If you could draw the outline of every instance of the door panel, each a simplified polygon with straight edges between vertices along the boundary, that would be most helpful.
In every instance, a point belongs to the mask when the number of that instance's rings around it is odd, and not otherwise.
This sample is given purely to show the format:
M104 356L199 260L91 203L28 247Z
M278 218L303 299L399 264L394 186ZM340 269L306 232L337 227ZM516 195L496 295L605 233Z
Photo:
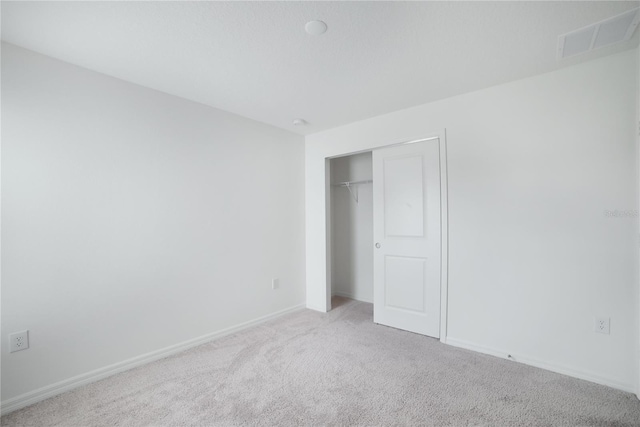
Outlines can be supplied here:
M374 322L439 338L440 306L440 264L441 253L439 141L436 139L376 150L373 153L374 219L374 239L376 243L374 251Z
M422 169L423 161L422 156L409 156L411 157L389 158L384 158L384 187L385 213L384 217L385 225L385 235L392 236L411 236L422 237L424 233L424 216L423 208L424 204L422 182Z
M391 256L385 257L385 279L384 283L385 291L385 308L389 308L398 310L413 311L419 313L424 313L425 305L426 259Z

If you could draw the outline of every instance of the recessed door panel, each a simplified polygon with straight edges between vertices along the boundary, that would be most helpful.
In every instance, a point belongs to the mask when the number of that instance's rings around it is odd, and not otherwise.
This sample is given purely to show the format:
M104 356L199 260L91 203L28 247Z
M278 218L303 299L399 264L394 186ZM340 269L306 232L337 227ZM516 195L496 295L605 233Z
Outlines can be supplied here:
M385 257L385 303L386 307L402 310L406 310L419 313L425 313L426 259L390 256Z
M424 233L424 193L422 183L423 179L423 158L421 154L408 156L384 158L384 205L385 213L384 217L385 229L385 234L389 236L405 236L422 237Z

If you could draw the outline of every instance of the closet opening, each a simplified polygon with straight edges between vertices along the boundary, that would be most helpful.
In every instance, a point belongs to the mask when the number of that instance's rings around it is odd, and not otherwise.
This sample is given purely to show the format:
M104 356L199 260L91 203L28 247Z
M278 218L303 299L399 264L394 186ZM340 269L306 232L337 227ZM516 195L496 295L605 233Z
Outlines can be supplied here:
M373 322L379 324L445 340L447 335L448 289L448 216L447 151L444 131L419 138L397 141L386 144L358 144L369 149L348 153L340 152L333 156L321 153L325 172L320 174L320 162L310 164L323 179L315 181L313 187L322 185L325 189L312 196L307 206L323 208L323 224L315 222L325 239L322 252L314 250L313 242L320 235L313 230L307 237L312 240L307 257L309 271L313 271L323 280L308 283L308 306L321 311L328 311L349 300L331 298L341 297L372 304Z
M363 302L373 303L373 255L373 184L372 161L372 151L330 159L330 164L331 256L331 295L335 305L339 305L341 300L332 297L341 297Z

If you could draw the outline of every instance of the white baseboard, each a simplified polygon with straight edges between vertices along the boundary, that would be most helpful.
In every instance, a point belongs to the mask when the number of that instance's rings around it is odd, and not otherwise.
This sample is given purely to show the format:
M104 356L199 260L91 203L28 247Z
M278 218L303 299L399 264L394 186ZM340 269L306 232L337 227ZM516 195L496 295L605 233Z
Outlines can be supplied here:
M205 335L129 359L73 377L6 400L0 403L0 414L3 415L46 399L130 369L170 356L188 349L223 337L293 312L305 309L304 303L289 308L242 323L238 325Z
M334 291L332 296L337 296L351 299L362 302L369 303L373 303L373 301L366 298L358 297L349 293L336 291L335 293Z
M322 307L309 304L307 304L306 307L308 309L323 313L327 313L328 311L326 307Z
M449 337L440 341L449 345L474 351L540 368L550 371L585 380L614 388L635 394L637 391L634 385L630 383L625 383L593 373L577 369L559 364L542 361L528 356L512 353L502 350L484 346L470 342ZM512 358L507 358L509 354Z

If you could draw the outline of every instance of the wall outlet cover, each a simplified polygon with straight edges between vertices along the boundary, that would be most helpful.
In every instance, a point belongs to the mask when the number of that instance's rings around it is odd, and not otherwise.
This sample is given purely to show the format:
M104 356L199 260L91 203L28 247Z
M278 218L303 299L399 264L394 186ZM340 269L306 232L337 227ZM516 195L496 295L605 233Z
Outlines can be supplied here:
M608 317L595 317L594 320L594 328L595 332L605 334L610 334L610 318Z
M11 353L19 351L29 349L29 337L28 330L19 332L13 333L9 335L10 345L10 351Z

